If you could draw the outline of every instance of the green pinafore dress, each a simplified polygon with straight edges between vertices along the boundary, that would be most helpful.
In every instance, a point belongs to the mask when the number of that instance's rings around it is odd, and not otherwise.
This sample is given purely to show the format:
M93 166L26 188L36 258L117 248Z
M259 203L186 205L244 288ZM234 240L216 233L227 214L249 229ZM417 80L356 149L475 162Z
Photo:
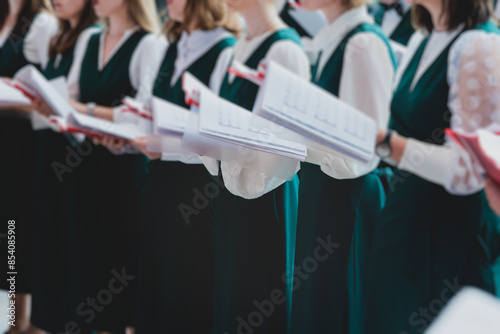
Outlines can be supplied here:
M202 164L185 164L181 162L156 160L149 162L147 175L143 188L143 219L141 225L141 250L140 248L137 303L142 306L137 310L136 333L184 333L188 334L209 333L212 325L212 313L214 273L214 251L213 214L209 201L216 186L213 179ZM169 47L155 82L153 94L187 109L181 78L171 87L171 82L177 57L177 44L173 43ZM220 41L185 70L192 74L207 86L221 52L235 44L235 38L227 38Z
M378 176L373 173L353 179L337 180L323 173L319 166L308 163L302 163L299 193L299 199L292 310L292 333L348 333L349 322L356 322L354 318L358 313L364 300L363 291L365 285L368 254L376 216L381 209L385 200L384 190ZM343 63L345 46L356 33L371 32L383 39L395 64L388 40L377 25L363 23L346 35L328 61L320 76L316 79L317 65L313 67L312 77L314 82L334 95L338 95Z
M411 36L415 31L412 25L411 18L411 10L408 10L405 14L404 13L400 22L396 28L389 37L392 40L403 45L407 45ZM375 22L379 25L381 25L385 12L384 8L380 8L374 15Z
M2 223L0 230L0 251L7 256L8 246L7 238L8 226L7 221L15 219L16 245L15 255L16 259L15 269L19 273L16 277L16 293L31 293L31 250L33 221L35 140L35 136L31 126L29 116L13 111L0 111L0 154L2 158L0 165L0 215ZM25 38L33 19L27 21L27 25L21 34L12 34L0 48L0 77L7 77L12 78L16 72L26 65L30 64L24 55ZM0 288L9 290L6 273L11 271L8 266L8 260L1 263ZM32 64L40 68L39 64Z
M67 148L71 146L70 142L65 134L55 132L50 129L35 131L36 140L35 183L35 195L36 201L35 210L33 248L33 285L31 322L39 328L52 332L63 332L69 316L68 310L70 291L70 281L68 264L70 260L68 250L68 229L70 220L68 214L68 197L71 191L71 174L58 175L53 166L54 162L64 163L67 153ZM56 57L51 58L43 73L48 80L68 75L70 69L73 62L74 47L62 54L60 59L56 64Z
M370 256L366 313L367 333L422 333L448 300L464 285L470 285L494 292L489 251L483 231L487 230L491 217L484 213L488 211L482 192L466 196L456 196L449 193L441 186L427 181L413 174L396 169L390 186L386 204L378 218ZM448 127L451 114L448 108L449 87L447 81L448 53L455 39L444 50L422 76L411 92L411 85L428 40L424 40L408 65L394 94L391 107L392 115L392 128L402 135L424 141L429 140L438 145L444 144L444 129ZM496 32L497 28L489 22L477 28L490 32Z
M218 195L211 201L215 211L215 258L214 311L214 322L211 333L235 333L239 330L245 331L251 329L256 333L286 334L288 301L284 299L288 294L285 273L292 257L295 234L298 191L298 179L296 175L292 181L288 181L276 189L257 199L248 200L231 194L222 184ZM231 84L227 75L221 87L221 96L251 111L258 91L258 85L237 77ZM300 45L300 38L293 29L284 29L271 34L254 52L244 64L249 67L255 69L275 42L288 39ZM268 304L274 290L277 302L273 304L271 313L268 307L263 312L258 304Z
M121 332L127 326L132 325L135 301L137 278L137 260L141 214L141 187L145 175L147 159L143 155L133 154L115 155L103 146L95 146L89 139L77 146L82 161L72 171L75 183L71 201L71 215L75 228L73 240L78 254L75 258L81 265L78 269L71 274L79 283L80 288L73 291L72 319L81 328ZM82 63L82 68L79 80L81 103L94 102L98 105L113 107L121 104L121 99L126 96L134 96L136 92L131 83L129 73L130 62L135 49L147 32L137 31L128 38L107 63L102 70L98 70L99 44L100 34L92 35ZM100 312L90 312L93 308L85 305L88 296L97 298ZM111 301L108 293L105 297L102 291L111 291L108 286L112 280L117 281Z

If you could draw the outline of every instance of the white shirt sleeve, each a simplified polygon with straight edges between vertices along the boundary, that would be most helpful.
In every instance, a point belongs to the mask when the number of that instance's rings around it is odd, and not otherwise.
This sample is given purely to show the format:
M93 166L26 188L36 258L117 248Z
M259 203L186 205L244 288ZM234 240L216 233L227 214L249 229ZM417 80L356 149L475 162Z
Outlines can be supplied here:
M479 31L471 31L462 34L451 48L448 61L448 81L450 88L448 105L452 114L451 123L451 128L467 133L472 133L481 128L497 128L500 124L500 110L498 106L500 102L500 60L498 56L500 52L500 36ZM474 193L482 189L483 185L482 173L484 172L481 166L471 158L469 154L459 145L447 138L443 146L418 141L413 139L409 139L400 163L399 168L413 173L427 180L443 186L452 194L463 195Z
M49 59L49 51L51 40L58 32L58 23L55 17L42 11L40 14L36 15L26 35L24 42L24 48L23 50L25 58L31 63L41 65L42 69L46 67Z
M221 162L221 169L225 185L228 190L235 195L248 199L252 199L257 198L275 189L286 181L266 174L261 172L245 168L234 162ZM277 42L270 48L265 58L271 60L278 62L283 66L306 79L310 80L310 67L308 59L302 48L292 41L287 40ZM297 171L300 165L297 161Z
M375 120L379 128L387 128L390 114L390 104L392 96L392 82L395 70L389 54L387 45L379 37L372 33L358 33L348 42L344 55L344 62L340 81L339 98L343 101ZM368 173L375 169L380 161L376 156L368 164L362 164L336 156L309 149L311 155L323 154L321 169L325 174L337 179L347 179L359 177Z
M101 28L91 27L84 30L80 35L75 45L73 62L69 71L67 79L68 93L70 99L78 101L80 97L79 94L79 81L83 59L84 59L90 38L101 30Z

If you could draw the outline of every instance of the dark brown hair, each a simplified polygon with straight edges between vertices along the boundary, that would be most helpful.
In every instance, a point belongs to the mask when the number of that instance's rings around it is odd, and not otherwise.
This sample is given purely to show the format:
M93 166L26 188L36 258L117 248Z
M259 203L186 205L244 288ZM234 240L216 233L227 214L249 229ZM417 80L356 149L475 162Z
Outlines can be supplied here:
M174 42L178 41L183 31L187 30L192 22L196 20L198 27L196 28L203 30L211 30L219 27L223 27L235 35L238 35L241 31L240 25L237 19L234 15L227 12L227 6L224 0L187 0L185 9L183 22L178 22L168 19L163 29L167 36L167 38L170 42Z
M11 33L11 36L24 36L27 32L34 18L38 13L44 9L47 10L49 9L48 0L24 0L24 3L18 17L15 25ZM8 0L0 0L0 29L3 28L8 17L10 12L10 5Z
M60 32L58 35L53 38L50 49L49 54L51 58L56 56L58 54L62 54L73 47L76 43L78 38L82 31L96 23L97 19L93 9L91 1L87 1L83 10L80 16L79 21L75 28L71 28L70 24L68 20L58 19L59 22Z
M493 12L492 0L442 0L443 12L441 15L446 18L446 22L447 30L452 30L457 28L460 24L465 23L465 29L470 29L481 23L488 21L491 17ZM412 9L413 24L417 28L425 28L428 32L432 31L434 27L431 16L427 9L420 5L415 5Z

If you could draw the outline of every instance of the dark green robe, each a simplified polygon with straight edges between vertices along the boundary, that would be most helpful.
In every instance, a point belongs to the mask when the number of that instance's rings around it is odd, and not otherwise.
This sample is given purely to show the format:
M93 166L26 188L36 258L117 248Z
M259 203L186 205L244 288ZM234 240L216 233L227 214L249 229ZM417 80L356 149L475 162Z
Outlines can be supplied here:
M140 249L137 303L142 306L137 310L136 333L184 333L188 334L209 333L212 325L214 270L214 255L213 212L209 202L218 186L202 164L185 164L181 162L154 160L150 162L142 193L143 201L143 219L141 225L141 251ZM156 79L153 94L158 97L187 108L181 77L171 87L171 82L177 57L177 44L173 43L169 47ZM226 38L219 42L186 69L207 86L220 55L226 48L235 44L235 38Z
M442 186L431 183L413 174L396 169L390 188L386 204L378 219L370 257L368 296L366 312L368 333L420 333L425 329L447 301L464 285L471 285L493 292L494 288L490 264L489 250L482 230L490 224L484 212L486 203L481 192L466 196L451 195ZM411 92L410 88L428 39L425 39L408 65L394 94L391 107L392 115L392 128L404 136L423 141L429 140L439 145L444 143L444 129L449 127L450 112L447 107L449 88L447 81L448 54L453 41L449 44L422 76ZM496 32L497 28L490 22L477 28Z
M302 163L298 215L293 298L292 309L292 333L347 333L349 326L361 326L359 320L363 304L368 254L376 216L384 204L385 196L379 177L373 173L353 179L337 180L323 173L319 166L308 163ZM391 60L395 63L388 40L378 26L364 23L358 26L345 36L326 64L318 79L316 79L317 65L313 68L312 78L315 83L334 95L338 95L346 45L355 34L362 32L370 32L376 34L386 43Z
M141 199L140 194L142 182L145 175L147 159L143 155L131 154L115 155L102 146L95 146L89 139L76 148L80 153L81 161L72 172L75 182L75 190L71 198L71 216L78 230L76 244L81 264L77 272L73 273L80 283L80 288L72 291L77 301L84 302L88 296L96 297L101 290L107 287L110 281L118 276L135 277L122 283L123 291L113 294L112 301L92 317L88 313L84 313L89 307L71 308L72 317L79 327L110 331L122 331L125 326L133 325L133 316L135 304L138 248L141 215ZM107 63L102 70L98 70L99 44L100 33L91 37L83 61L79 80L80 94L80 101L84 103L94 102L99 105L113 107L119 105L123 96L135 96L135 90L130 82L129 69L132 56L146 32L138 30L129 37Z
M294 177L292 181L286 182L281 186L259 198L250 200L233 195L223 187L212 202L215 212L215 257L214 322L211 333L236 333L239 327L241 331L254 330L254 333L273 334L286 333L287 327L288 294L285 274L293 254L294 236L296 223L298 178ZM252 109L259 87L245 79L237 78L230 84L227 75L221 87L221 96L249 110ZM291 40L300 45L300 38L294 29L284 29L271 34L253 53L246 62L246 66L255 69L274 43L284 40ZM278 301L273 304L271 297Z

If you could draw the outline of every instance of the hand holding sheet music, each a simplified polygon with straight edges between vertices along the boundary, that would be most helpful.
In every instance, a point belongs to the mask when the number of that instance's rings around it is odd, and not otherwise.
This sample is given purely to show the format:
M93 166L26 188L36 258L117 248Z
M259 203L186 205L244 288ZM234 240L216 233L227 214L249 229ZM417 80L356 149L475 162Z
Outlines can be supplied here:
M377 126L374 120L315 85L290 72L276 63L270 62L267 66L264 82L260 89L253 113L260 115L316 142L344 156L363 163L369 162L373 157L377 130Z

